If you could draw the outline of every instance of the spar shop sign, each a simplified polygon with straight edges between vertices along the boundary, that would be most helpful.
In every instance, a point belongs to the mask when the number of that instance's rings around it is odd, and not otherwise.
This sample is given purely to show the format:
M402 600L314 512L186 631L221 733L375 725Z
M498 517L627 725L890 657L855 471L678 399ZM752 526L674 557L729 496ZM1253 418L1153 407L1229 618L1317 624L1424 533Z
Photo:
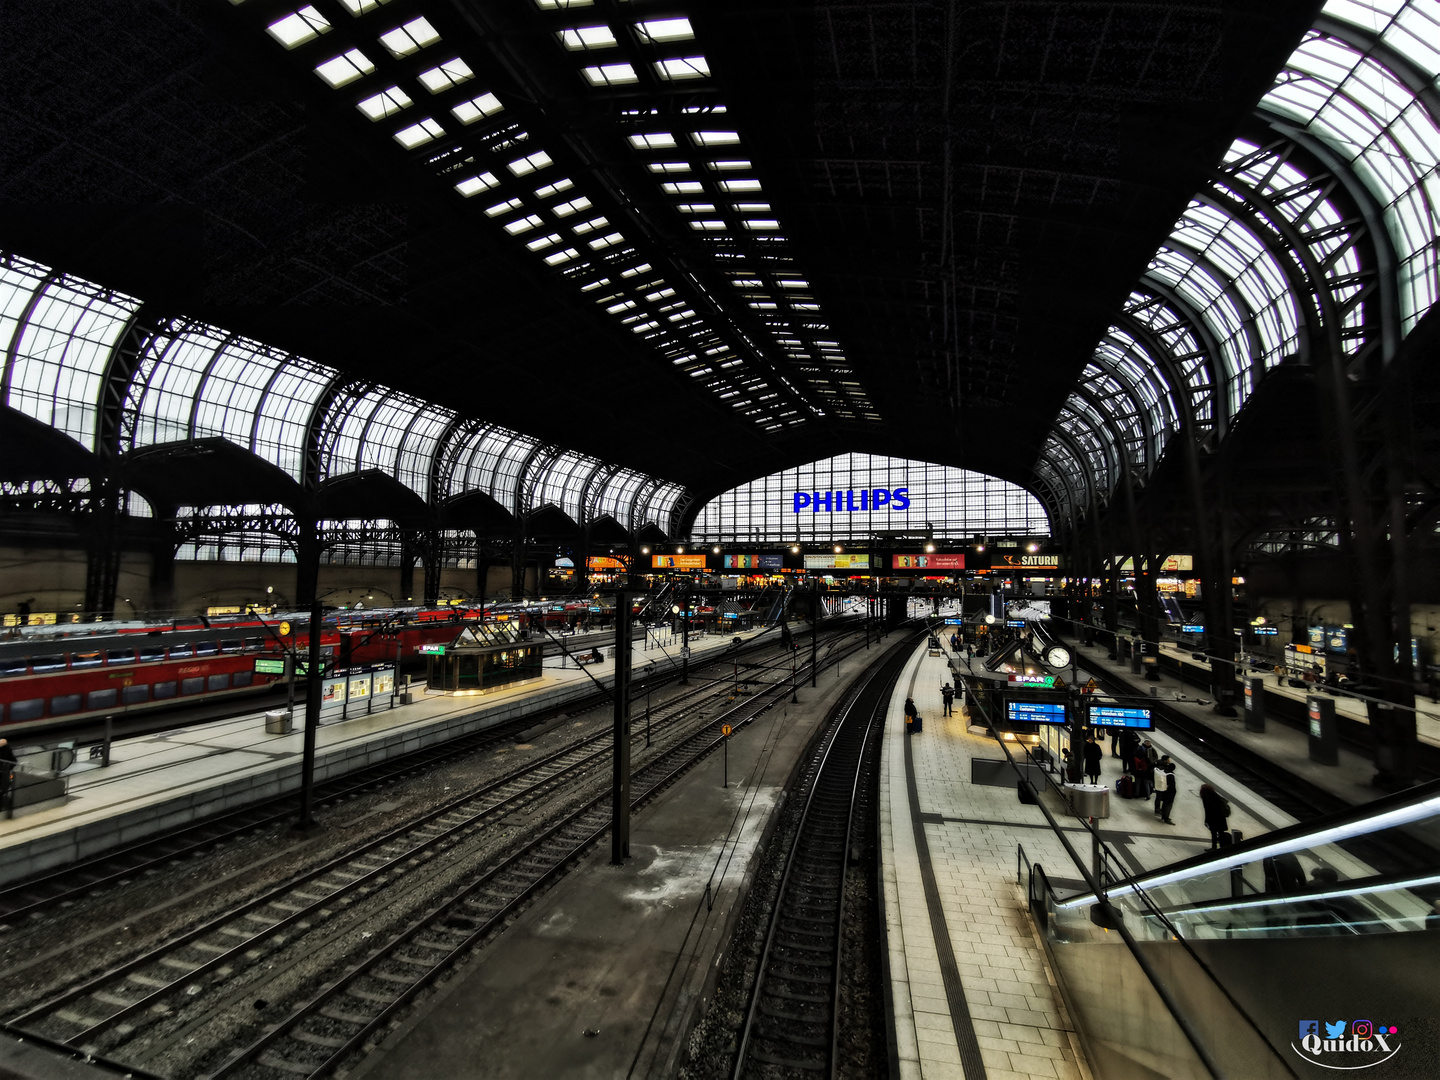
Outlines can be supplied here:
M907 511L911 504L908 487L898 487L893 489L875 488L795 492L792 497L792 512L798 514L808 509L813 513L845 513L881 511L896 512Z

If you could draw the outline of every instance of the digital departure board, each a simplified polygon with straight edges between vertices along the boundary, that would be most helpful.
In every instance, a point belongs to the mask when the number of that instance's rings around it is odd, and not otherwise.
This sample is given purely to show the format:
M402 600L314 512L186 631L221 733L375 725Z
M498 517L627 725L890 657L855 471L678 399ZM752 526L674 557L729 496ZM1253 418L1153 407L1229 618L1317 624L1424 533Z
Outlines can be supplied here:
M1090 708L1090 721L1093 726L1101 726L1124 727L1148 730L1153 728L1152 716L1150 708L1137 708L1097 705Z
M1065 725L1068 721L1066 703L1062 701L1046 702L1024 701L1009 701L1007 705L1007 718L1010 723L1039 723Z

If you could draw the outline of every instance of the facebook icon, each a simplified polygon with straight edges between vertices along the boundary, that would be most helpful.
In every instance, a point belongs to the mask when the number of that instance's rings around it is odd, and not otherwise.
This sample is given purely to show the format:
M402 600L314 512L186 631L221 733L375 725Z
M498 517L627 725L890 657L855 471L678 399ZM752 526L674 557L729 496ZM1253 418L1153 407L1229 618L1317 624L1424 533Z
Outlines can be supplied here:
M1299 1039L1303 1041L1309 1035L1319 1035L1319 1029L1318 1021L1312 1020L1302 1020L1298 1022L1299 1032Z

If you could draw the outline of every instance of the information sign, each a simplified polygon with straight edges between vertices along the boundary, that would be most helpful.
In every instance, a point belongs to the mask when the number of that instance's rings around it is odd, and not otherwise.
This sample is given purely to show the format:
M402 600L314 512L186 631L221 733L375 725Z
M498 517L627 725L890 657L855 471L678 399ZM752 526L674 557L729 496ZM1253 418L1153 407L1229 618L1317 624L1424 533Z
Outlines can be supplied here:
M1205 628L1203 624L1192 624L1183 624L1181 627L1182 632L1191 633L1203 633Z
M1010 723L1039 723L1063 725L1067 723L1067 705L1063 702L1043 702L1009 701L1007 705L1007 718Z
M1025 620L1007 620L1005 624L1007 628L1023 628L1027 625Z
M285 668L285 660L276 658L257 658L254 663L254 672L262 674L284 674Z
M722 726L722 736L727 737L731 736L732 732L732 725L726 724Z
M1278 627L1270 626L1251 626L1251 634L1259 636L1278 636Z
M964 626L964 618L956 618L947 618L944 620L946 625Z
M1050 675L1009 674L1008 683L1015 685L1022 685L1048 689L1055 688L1057 676Z
M1124 727L1150 730L1153 726L1151 710L1147 708L1137 708L1095 705L1090 708L1090 721L1093 726L1103 726Z

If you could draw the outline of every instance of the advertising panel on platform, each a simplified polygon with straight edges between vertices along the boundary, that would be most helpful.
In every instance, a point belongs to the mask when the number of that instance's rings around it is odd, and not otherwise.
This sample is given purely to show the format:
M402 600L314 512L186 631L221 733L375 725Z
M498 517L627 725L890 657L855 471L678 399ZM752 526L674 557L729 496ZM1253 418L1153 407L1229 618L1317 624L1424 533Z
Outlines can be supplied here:
M706 569L706 556L702 554L694 554L692 555L652 555L652 567L659 569Z
M782 554L763 554L727 554L723 556L723 567L727 569L782 569Z
M870 565L868 554L824 554L804 556L806 570L821 569L868 569Z
M625 570L624 563L619 559L608 556L591 556L586 559L587 570Z
M965 568L965 554L948 554L928 553L926 554L899 554L891 556L891 566L895 569L961 570Z

